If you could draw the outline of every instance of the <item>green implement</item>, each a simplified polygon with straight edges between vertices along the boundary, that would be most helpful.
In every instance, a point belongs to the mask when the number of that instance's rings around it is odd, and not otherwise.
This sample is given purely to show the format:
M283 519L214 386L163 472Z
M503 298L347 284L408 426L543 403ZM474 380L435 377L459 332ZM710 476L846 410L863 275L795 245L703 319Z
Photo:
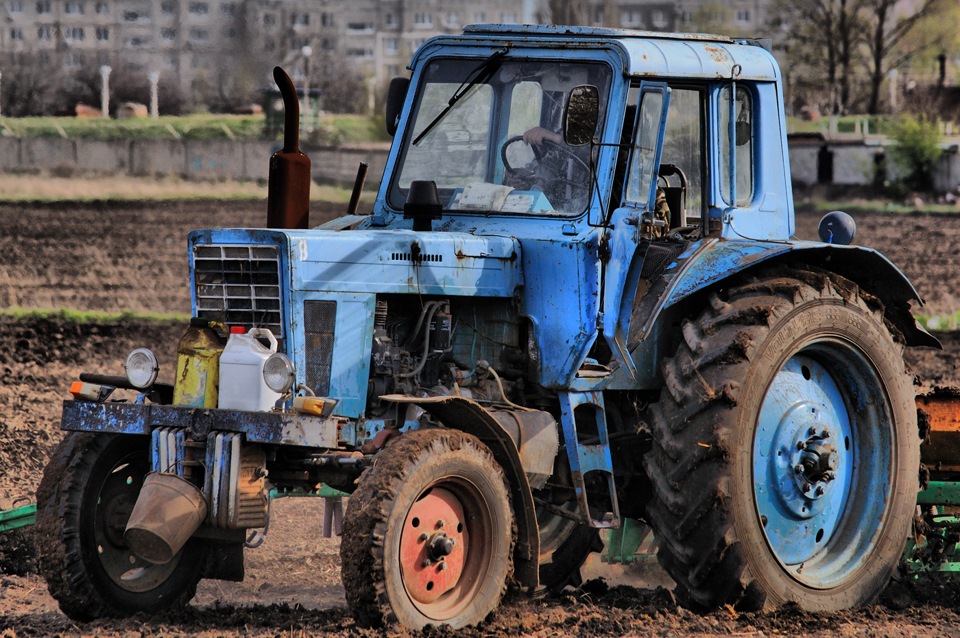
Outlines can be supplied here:
M0 511L0 533L2 533L34 524L37 510L36 504L31 504L4 511Z

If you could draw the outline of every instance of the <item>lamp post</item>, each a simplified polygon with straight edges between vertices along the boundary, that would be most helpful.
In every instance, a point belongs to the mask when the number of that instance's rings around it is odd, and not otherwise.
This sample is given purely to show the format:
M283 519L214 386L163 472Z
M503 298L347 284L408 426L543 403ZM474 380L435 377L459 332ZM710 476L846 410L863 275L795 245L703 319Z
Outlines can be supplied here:
M158 91L159 73L155 71L151 71L148 75L148 79L150 84L150 116L153 118L158 118Z
M109 78L112 68L107 65L102 65L100 68L101 80L101 113L102 117L109 117Z
M304 60L304 69L305 73L304 88L304 96L302 109L304 126L307 130L312 130L312 126L309 125L310 103L309 91L310 79L310 57L313 51L311 45L304 45L301 50Z

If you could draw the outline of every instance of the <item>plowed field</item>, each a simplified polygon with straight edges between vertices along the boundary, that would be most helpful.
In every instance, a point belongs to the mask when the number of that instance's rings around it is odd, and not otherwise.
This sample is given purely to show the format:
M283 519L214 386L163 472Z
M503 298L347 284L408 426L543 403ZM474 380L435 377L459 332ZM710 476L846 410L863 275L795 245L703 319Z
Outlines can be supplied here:
M83 206L0 206L0 306L9 307L172 313L189 314L185 238L190 228L261 225L266 212L264 202L220 204L196 203ZM28 532L0 535L0 636L67 635L192 635L215 636L280 635L381 635L355 626L346 610L339 575L338 541L320 537L322 514L320 501L288 499L275 504L269 536L261 549L247 551L244 583L203 582L191 607L181 614L89 623L76 623L60 613L34 568ZM649 560L629 569L614 568L592 561L588 576L606 576L607 582L589 581L583 589L548 599L511 598L485 625L464 635L534 636L641 635L960 635L960 585L943 580L907 582L892 587L879 604L851 612L813 615L790 608L763 614L738 614L728 609L702 616L677 607L666 579ZM182 323L123 320L77 323L56 319L0 319L0 510L12 507L19 495L31 499L48 455L60 437L58 414L69 384L83 369L121 375L123 356L135 346L151 346L161 358L161 380L172 378L174 351ZM923 311L937 315L960 309L960 216L877 215L859 219L859 243L879 249L907 273L929 305ZM908 360L927 385L960 385L960 332L940 334L946 349L909 352ZM817 216L800 215L797 236L814 238ZM314 224L338 211L332 208L312 213Z

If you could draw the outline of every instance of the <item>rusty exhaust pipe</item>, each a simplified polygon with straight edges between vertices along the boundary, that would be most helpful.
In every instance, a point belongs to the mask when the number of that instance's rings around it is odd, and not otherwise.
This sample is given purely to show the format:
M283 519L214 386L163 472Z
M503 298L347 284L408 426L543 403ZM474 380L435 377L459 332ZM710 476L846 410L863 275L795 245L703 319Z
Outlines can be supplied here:
M309 227L309 197L311 178L311 163L309 157L299 150L299 103L296 89L292 81L283 69L278 66L274 68L274 78L280 91L284 104L284 147L272 155L270 159L268 185L267 228L296 229L304 229Z

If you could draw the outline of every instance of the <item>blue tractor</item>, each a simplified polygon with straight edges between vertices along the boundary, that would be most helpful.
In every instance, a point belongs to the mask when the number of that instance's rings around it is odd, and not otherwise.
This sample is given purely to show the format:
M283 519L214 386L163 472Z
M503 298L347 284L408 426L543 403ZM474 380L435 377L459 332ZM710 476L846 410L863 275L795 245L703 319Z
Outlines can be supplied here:
M392 81L386 123L395 138L373 209L309 228L306 206L310 168L297 143L296 93L283 71L276 74L288 106L285 148L273 157L267 228L195 230L188 244L194 319L181 342L175 383L157 382L156 359L148 349L131 352L125 377L85 373L62 410L65 437L46 470L37 498L42 570L64 613L79 619L157 611L188 603L200 578L242 579L244 548L268 522L270 495L309 495L326 486L349 494L341 540L343 580L350 608L363 624L471 626L485 619L510 586L529 593L575 584L587 554L601 548L600 532L642 518L657 534L660 562L677 583L677 598L694 607L762 608L792 602L807 610L843 609L870 601L884 588L902 553L917 503L920 437L913 385L902 358L904 346L937 344L909 314L917 293L901 272L874 250L852 246L849 218L835 214L821 225L822 242L796 241L780 70L761 42L720 37L564 27L477 25L428 40L413 56L410 77ZM134 389L136 400L114 401L114 388Z

